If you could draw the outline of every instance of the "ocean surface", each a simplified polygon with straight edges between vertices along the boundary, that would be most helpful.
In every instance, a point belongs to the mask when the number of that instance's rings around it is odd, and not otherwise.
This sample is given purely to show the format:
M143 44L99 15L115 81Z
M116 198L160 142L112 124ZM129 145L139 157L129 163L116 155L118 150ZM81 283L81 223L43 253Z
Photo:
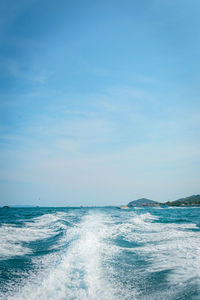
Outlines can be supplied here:
M110 207L99 208L0 208L0 299L18 300L76 300L122 300L147 299L151 300L180 299L192 300L200 299L200 208L134 208L130 210L121 210Z

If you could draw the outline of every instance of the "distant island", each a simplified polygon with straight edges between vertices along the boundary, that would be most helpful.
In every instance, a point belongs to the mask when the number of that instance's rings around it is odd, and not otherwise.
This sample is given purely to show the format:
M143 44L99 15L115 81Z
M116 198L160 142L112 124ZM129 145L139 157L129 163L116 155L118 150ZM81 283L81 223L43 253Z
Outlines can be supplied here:
M122 209L128 209L132 207L151 207L162 206L160 207L167 206L178 206L176 207L183 206L200 206L200 195L193 195L185 198L181 198L177 200L173 201L168 201L164 203L162 203L152 200L145 198L134 200L130 202L126 205L125 206L121 206Z
M171 202L169 201L165 203L165 205L172 206L200 206L200 195L193 195L188 197L182 198L181 198L177 200Z
M143 198L140 199L132 201L127 204L128 207L133 207L148 206L159 206L160 204L160 203L149 199Z

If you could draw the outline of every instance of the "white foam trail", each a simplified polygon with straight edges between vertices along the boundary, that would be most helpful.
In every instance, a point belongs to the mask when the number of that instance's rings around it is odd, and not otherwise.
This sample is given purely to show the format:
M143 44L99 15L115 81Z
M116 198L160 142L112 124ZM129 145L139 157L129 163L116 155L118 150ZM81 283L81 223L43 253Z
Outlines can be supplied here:
M57 230L62 227L64 227L64 225L58 222L64 214L61 213L57 213L53 214L47 214L33 219L32 222L27 222L21 227L16 226L12 225L4 224L0 227L0 259L8 258L14 256L18 256L28 254L33 251L29 248L24 246L23 243L25 242L29 242L33 241L40 240L50 237L57 234Z
M199 241L200 239L199 232L192 231L186 230L197 227L193 224L171 224L166 226L166 224L158 224L159 230L154 227L152 232L149 234L144 234L143 238L145 241L145 245L142 250L144 256L149 256L152 263L148 271L160 271L169 269L173 270L169 278L173 283L177 283L185 281L193 277L198 277L200 268L200 250Z
M57 260L57 265L55 265L55 254L47 256L44 263L46 266L45 270L38 273L35 279L33 275L23 289L16 292L12 297L11 295L6 299L31 300L46 300L65 299L70 300L74 299L79 300L94 300L98 299L102 300L109 299L114 299L112 288L105 279L105 274L103 274L101 257L103 253L110 251L109 246L104 243L103 240L106 234L104 220L101 216L94 213L92 213L85 216L79 225L68 230L66 237L66 241L71 241L71 245L68 247L67 252L60 256L60 261Z
M145 226L145 222L148 221L146 222L150 222L158 219L159 218L153 215L148 212L147 213L135 215L133 219L132 220L133 223L140 225Z
M195 224L187 223L160 223L156 222L158 217L150 214L150 213L140 214L130 213L127 217L126 221L123 224L113 225L113 237L117 237L119 235L123 235L124 239L130 242L136 242L140 244L138 247L130 248L129 251L135 252L144 257L145 261L147 258L151 263L149 267L147 267L146 272L160 271L165 270L172 270L171 274L169 278L174 284L182 282L194 277L199 277L200 263L200 232L191 230L197 228Z
M68 228L62 239L62 243L68 245L65 252L57 252L35 260L38 270L31 274L27 274L26 279L13 294L6 294L6 300L84 300L104 300L161 299L173 299L170 295L171 291L164 291L164 298L159 294L155 295L150 298L142 297L132 283L125 287L119 280L116 272L121 272L111 262L127 251L134 252L149 262L143 272L148 273L170 269L174 271L167 278L171 284L181 283L195 276L199 276L200 263L199 240L199 232L190 230L196 228L194 224L159 223L159 218L150 213L132 212L119 212L121 218L109 217L105 214L91 210L76 226ZM54 215L37 218L34 223L38 230L38 223L42 229L48 225L53 228L59 219L67 220L67 214L59 215ZM114 240L122 237L125 241L141 244L132 248L115 245ZM132 276L137 276L137 271ZM127 260L125 264L130 264ZM134 270L134 265L130 267ZM55 218L52 222L49 220Z

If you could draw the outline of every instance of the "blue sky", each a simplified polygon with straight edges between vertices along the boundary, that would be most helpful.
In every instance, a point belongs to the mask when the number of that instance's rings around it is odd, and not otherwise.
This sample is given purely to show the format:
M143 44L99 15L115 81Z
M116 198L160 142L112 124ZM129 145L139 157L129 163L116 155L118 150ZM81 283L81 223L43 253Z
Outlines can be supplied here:
M172 200L200 192L200 63L199 59L200 47L200 21L199 17L200 5L199 1L159 0L135 0L67 1L7 0L0 3L0 130L0 161L1 167L0 176L1 204L70 205L119 205L140 197L146 197L159 201Z

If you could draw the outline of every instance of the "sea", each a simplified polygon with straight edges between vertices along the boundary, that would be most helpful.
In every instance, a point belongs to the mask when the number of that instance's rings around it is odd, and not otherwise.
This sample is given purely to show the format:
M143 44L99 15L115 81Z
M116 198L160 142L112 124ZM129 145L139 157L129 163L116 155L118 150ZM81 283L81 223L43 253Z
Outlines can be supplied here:
M115 207L75 208L52 208L36 207L34 208L0 208L0 299L17 300L130 300L139 299L143 300L167 299L172 300L195 300L200 299L200 207L170 207L134 208L127 210L122 210Z

